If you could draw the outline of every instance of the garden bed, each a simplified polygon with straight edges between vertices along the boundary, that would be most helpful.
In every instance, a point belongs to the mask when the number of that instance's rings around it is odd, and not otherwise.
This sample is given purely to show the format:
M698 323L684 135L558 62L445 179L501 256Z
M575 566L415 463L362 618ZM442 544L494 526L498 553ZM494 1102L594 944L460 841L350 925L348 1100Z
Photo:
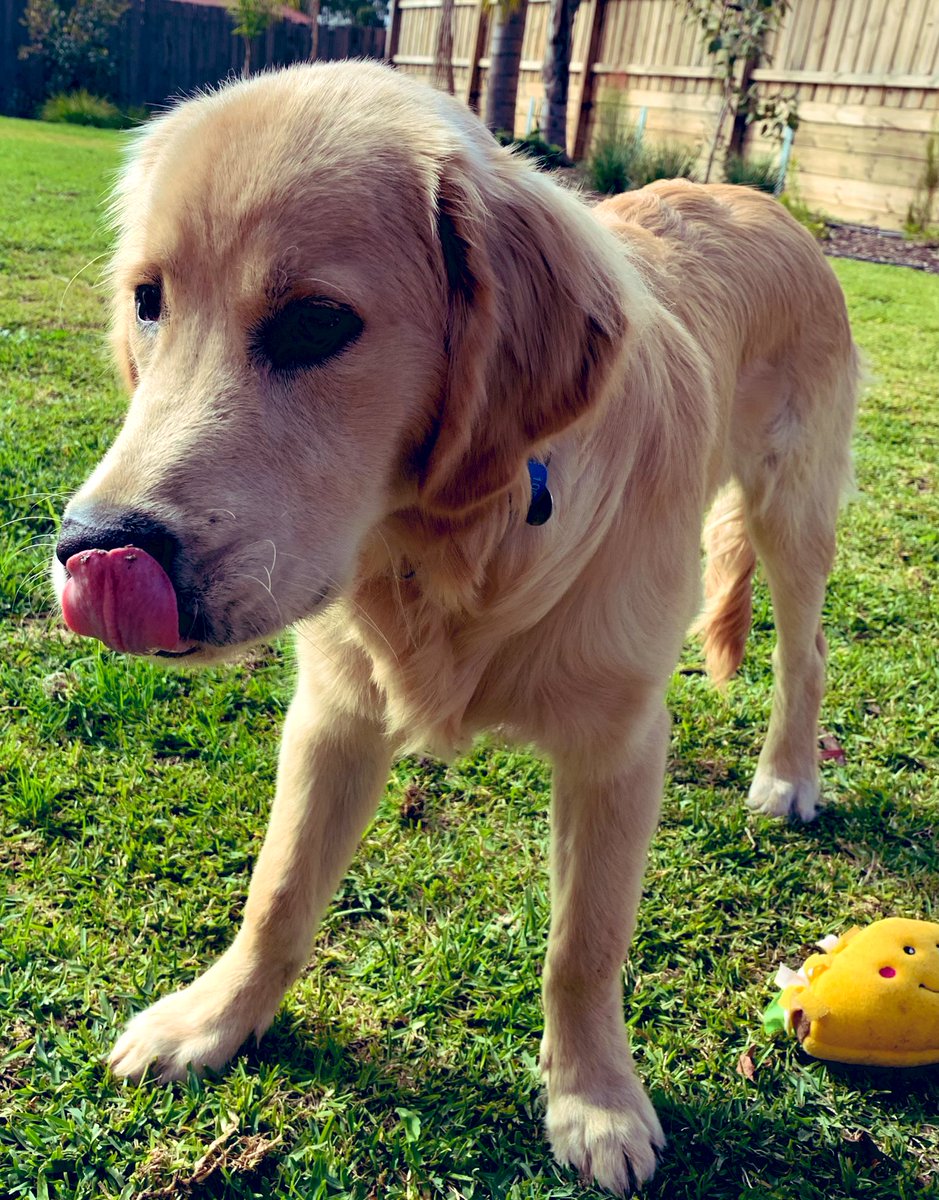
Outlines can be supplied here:
M911 241L901 234L872 227L832 222L828 222L828 236L824 243L825 253L832 257L849 258L868 262L911 267L918 270L939 274L939 245L928 245Z

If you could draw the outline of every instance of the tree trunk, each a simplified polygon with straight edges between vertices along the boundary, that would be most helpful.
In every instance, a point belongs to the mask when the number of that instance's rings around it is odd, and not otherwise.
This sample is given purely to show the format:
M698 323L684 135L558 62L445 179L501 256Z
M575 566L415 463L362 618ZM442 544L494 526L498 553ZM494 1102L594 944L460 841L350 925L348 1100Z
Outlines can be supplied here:
M710 146L703 182L706 183L710 182L710 176L721 142L723 128L727 114L732 108L732 85L726 85L721 107L719 111Z
M453 22L454 0L442 0L440 13L433 74L433 82L436 87L444 89L452 96L455 92L453 61Z
M319 53L319 21L321 6L321 0L304 0L303 8L311 22L311 47L308 61L316 61Z
M251 68L251 39L246 36L243 38L245 50L242 74L246 79L250 74Z
M733 124L727 151L728 155L743 155L748 126L748 120L750 100L750 92L753 82L752 78L754 70L760 65L760 54L756 53L748 57L744 63L734 111Z
M542 136L550 144L559 146L567 151L567 112L569 88L570 62L573 24L579 0L551 0L549 34L542 74L545 86L545 108L543 112Z
M505 132L514 135L518 78L527 12L527 0L519 0L515 3L504 0L494 10L494 18L486 99L485 123L493 133Z

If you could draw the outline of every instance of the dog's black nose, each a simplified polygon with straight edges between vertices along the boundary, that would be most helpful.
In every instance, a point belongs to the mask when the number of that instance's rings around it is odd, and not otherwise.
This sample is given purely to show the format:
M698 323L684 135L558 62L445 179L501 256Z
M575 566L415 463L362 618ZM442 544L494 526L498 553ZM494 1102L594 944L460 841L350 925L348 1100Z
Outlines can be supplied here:
M64 566L74 554L93 549L108 550L132 545L150 554L172 578L172 566L180 547L179 540L171 530L148 514L99 506L83 509L79 508L63 520L55 555Z

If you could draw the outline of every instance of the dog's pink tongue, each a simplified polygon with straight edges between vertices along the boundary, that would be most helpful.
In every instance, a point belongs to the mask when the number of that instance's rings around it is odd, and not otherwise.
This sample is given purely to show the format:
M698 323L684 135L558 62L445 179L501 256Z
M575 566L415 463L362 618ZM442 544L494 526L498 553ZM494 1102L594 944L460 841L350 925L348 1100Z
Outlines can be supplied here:
M66 565L70 577L66 583L62 598L63 616L68 627L79 635L96 637L115 650L131 653L144 653L175 649L180 641L176 598L172 583L158 562L143 550L128 546L108 551L94 549L83 551L70 557Z

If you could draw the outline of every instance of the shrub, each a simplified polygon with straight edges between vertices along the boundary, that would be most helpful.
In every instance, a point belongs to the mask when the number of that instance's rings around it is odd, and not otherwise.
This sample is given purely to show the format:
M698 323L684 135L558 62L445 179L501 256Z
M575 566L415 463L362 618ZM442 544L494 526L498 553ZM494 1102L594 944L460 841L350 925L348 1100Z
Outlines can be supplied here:
M42 95L50 95L85 87L100 93L110 91L116 67L109 49L113 30L128 6L127 0L27 0L22 22L28 31L29 41L18 51L20 59L32 58L39 63L43 84Z
M635 179L637 168L642 151L641 140L634 129L617 121L597 136L592 153L587 163L587 178L594 191L607 194L615 194L637 186Z
M616 125L598 137L587 165L588 180L594 191L611 194L642 187L658 179L692 178L697 152L693 149L674 142L645 143L631 126Z
M39 114L41 119L50 122L95 126L100 128L121 129L143 123L150 116L146 108L135 106L123 112L108 100L90 93L85 88L68 93L60 93L49 98L42 107Z
M802 225L818 240L825 240L830 236L828 224L823 214L809 208L801 198L794 194L786 192L779 197L780 202L798 222Z
M909 205L904 226L907 237L933 244L939 236L939 227L933 223L934 206L939 189L939 136L933 132L927 140L924 170L917 187L914 199Z
M572 165L563 147L547 142L540 134L539 130L535 128L523 138L515 138L506 131L500 131L496 136L501 145L509 147L515 152L523 154L534 159L539 167L548 170Z
M789 161L786 180L786 190L778 197L779 201L793 217L818 240L826 240L830 237L829 220L825 213L812 209L804 202L798 183L798 165L794 155Z
M124 121L124 127L131 128L146 123L150 118L150 110L144 105L130 105L122 110Z
M727 183L751 187L775 195L779 174L779 168L772 156L762 156L746 159L740 155L729 155L725 163L725 179Z
M674 142L665 142L654 144L643 143L640 154L633 171L633 187L641 187L660 179L693 178L693 171L698 156L696 149Z

